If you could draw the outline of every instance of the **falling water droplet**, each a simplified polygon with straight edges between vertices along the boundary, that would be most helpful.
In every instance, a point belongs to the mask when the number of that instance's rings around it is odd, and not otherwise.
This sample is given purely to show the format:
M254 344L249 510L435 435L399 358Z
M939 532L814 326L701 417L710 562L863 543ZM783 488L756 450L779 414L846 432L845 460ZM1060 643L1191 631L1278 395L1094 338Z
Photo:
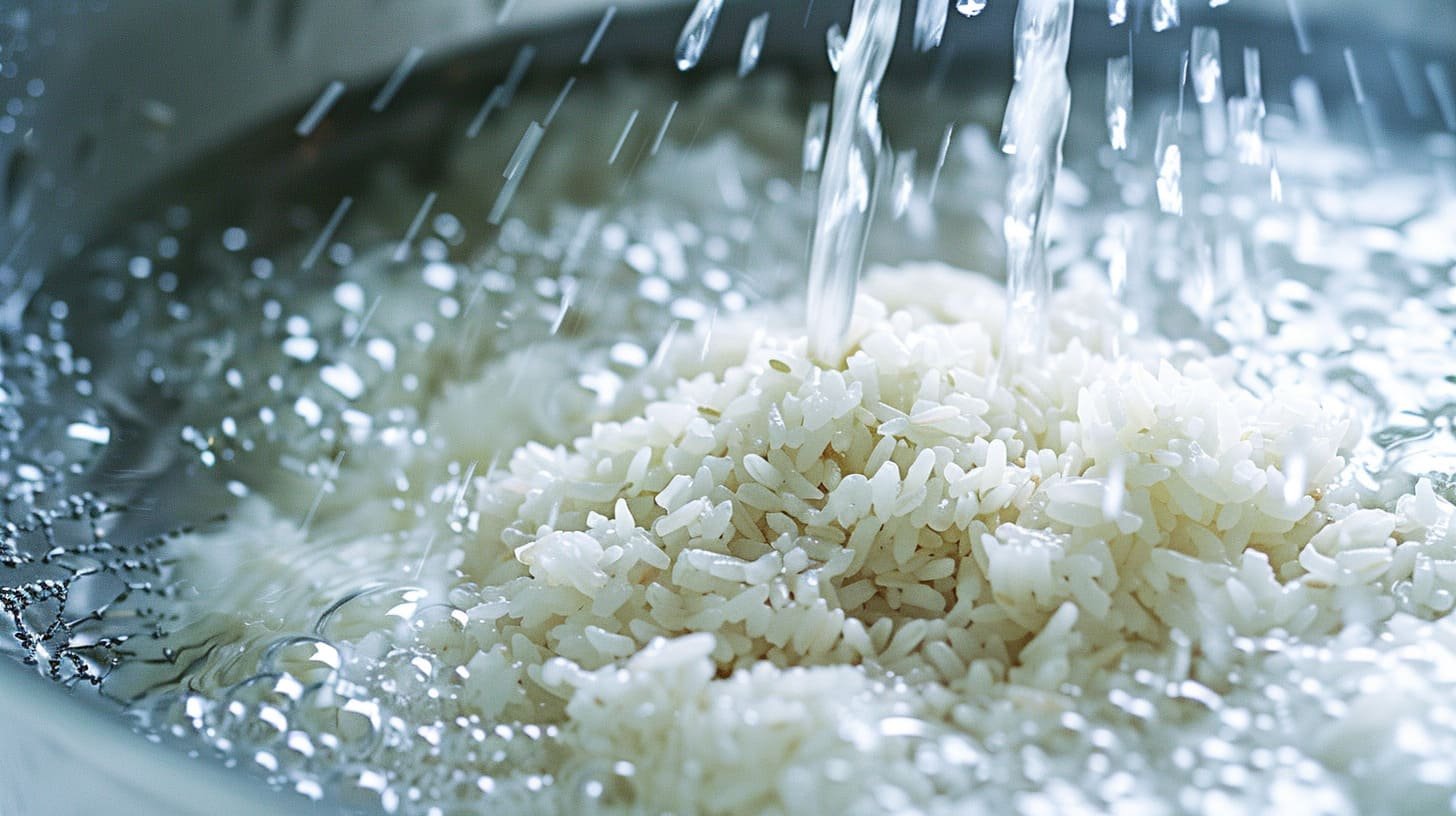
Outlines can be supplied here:
M549 127L562 107L574 86L576 81L576 76L568 77L562 88L554 99L545 117L542 121L542 127Z
M915 171L917 152L913 149L901 151L896 154L893 175L894 179L892 189L892 217L897 220L903 216L908 208L914 187Z
M416 46L410 48L402 60L380 90L370 106L371 110L377 113L384 111L410 74L425 54L424 50Z
M1231 99L1229 103L1230 128L1239 162L1259 167L1267 161L1263 127L1266 114L1266 108L1262 95L1261 57L1258 48L1245 47L1243 53L1245 88L1245 97Z
M426 196L409 225L403 238L396 246L392 259L396 262L402 262L407 256L410 247L437 199L436 191L430 191Z
M334 80L329 83L308 109L295 127L296 136L303 137L310 136L344 92L347 86L342 81Z
M1161 32L1180 25L1180 13L1178 0L1153 0L1151 15L1152 27L1155 32Z
M1296 0L1286 0L1288 12L1300 52L1305 55L1311 54L1312 50L1305 27L1302 14Z
M752 72L757 65L761 55L770 15L767 11L754 18L749 22L741 49L737 76L741 78Z
M310 270L321 256L353 204L353 199L349 196L344 196L333 212L316 240L309 250L302 262L301 266L304 271Z
M687 20L679 36L676 47L676 66L681 71L686 71L694 67L699 63L715 27L723 4L723 0L698 0Z
M1128 131L1133 95L1133 82L1131 57L1127 55L1108 59L1107 66L1105 101L1106 118L1111 146L1114 150L1125 151L1128 147Z
M1309 76L1298 76L1291 83L1291 96L1298 120L1310 137L1318 139L1327 138L1329 132L1328 121L1320 89L1317 82Z
M507 166L507 170L503 173L506 179L487 218L489 224L498 225L503 221L505 212L522 180L526 169L529 165L541 140L544 130L538 122L532 121L524 134Z
M945 127L937 154L937 160L927 187L926 198L927 202L933 202L940 177L946 161L954 132L954 123L950 123Z
M533 121L528 126L507 164L502 177L508 180L515 178L529 161L537 148L544 132L544 128L538 123Z
M1204 148L1211 155L1220 155L1226 146L1228 127L1223 87L1219 35L1216 29L1199 26L1193 29L1190 59L1191 77L1196 99L1199 105Z
M108 427L87 422L73 422L67 426L67 435L71 438L99 445L105 445L109 443L111 438L111 432Z
M1228 110L1229 128L1232 134L1237 160L1243 164L1257 166L1264 164L1262 101L1241 96L1228 99Z
M803 171L808 172L817 172L822 164L829 114L829 104L822 102L811 103L807 119L803 147Z
M1108 264L1108 274L1109 288L1114 298L1121 299L1128 276L1128 259L1131 228L1126 218L1117 218L1110 221L1107 233L1111 243Z
M1276 158L1271 153L1270 160L1270 192L1271 200L1276 203L1282 203L1283 199L1282 181L1279 172Z
M1251 99L1262 100L1262 87L1261 56L1258 48L1245 47L1243 54L1245 89L1245 95Z
M1178 215L1183 214L1183 199L1181 187L1182 168L1181 149L1178 143L1176 121L1172 115L1166 112L1160 115L1155 151L1157 175L1156 188L1160 209L1166 213Z
M956 8L958 12L967 17L971 17L979 15L985 10L988 0L957 0L956 4Z
M609 157L608 164L615 164L618 157L637 120L640 113L640 109L634 109L631 113Z
M1393 71L1407 111L1412 118L1421 119L1429 114L1429 106L1420 80L1419 71L1411 54L1404 49L1395 48L1387 50L1387 57Z
M1389 156L1375 103L1366 93L1354 52L1347 46L1343 51L1343 55L1352 88L1370 146L1378 164L1385 164L1388 160Z
M1433 61L1426 63L1425 72L1433 94L1436 98L1443 121L1448 130L1456 132L1456 93L1453 89L1452 79L1447 69L1438 62Z
M656 155L662 144L674 116L678 108L679 102L675 99L671 104L658 130L650 151L650 155Z
M591 60L603 39L607 30L616 15L616 6L612 5L607 8L582 53L579 59L579 64L584 65L588 64Z
M1114 27L1121 25L1126 22L1128 9L1127 6L1127 0L1108 0L1107 6L1108 10L1108 14L1109 26Z

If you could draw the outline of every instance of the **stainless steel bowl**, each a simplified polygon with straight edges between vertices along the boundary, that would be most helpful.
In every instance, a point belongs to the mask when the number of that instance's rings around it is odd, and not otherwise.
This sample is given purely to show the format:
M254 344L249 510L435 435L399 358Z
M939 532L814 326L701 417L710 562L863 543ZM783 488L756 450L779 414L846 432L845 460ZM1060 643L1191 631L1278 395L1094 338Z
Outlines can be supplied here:
M65 286L54 277L97 231L126 218L130 201L172 182L201 159L266 123L261 145L283 145L292 135L279 131L336 79L355 93L373 92L413 46L424 50L419 77L452 76L461 88L509 63L517 42L528 39L540 47L539 61L560 67L573 62L608 5L620 12L595 61L600 65L649 64L668 70L673 42L689 5L676 0L377 0L346 4L289 0L13 1L0 9L0 99L10 100L0 120L0 327L15 322L37 286ZM62 690L9 660L0 660L0 696L11 708L0 742L0 813L280 813L311 810L299 797L274 794L250 778L141 737L110 707L88 695ZM1237 0L1218 10L1186 3L1182 28L1157 40L1137 67L1141 74L1171 76L1192 24L1218 24L1229 43L1261 44L1272 98L1286 98L1289 77L1312 74L1350 106L1341 48L1349 45L1366 58L1365 91L1397 119L1397 84L1385 51L1395 46L1449 61L1456 48L1456 19L1447 0L1404 0L1378 8L1360 0L1290 3ZM914 57L902 42L891 74L964 77L990 85L1007 83L1012 0L992 0L984 18L952 28L940 53ZM764 9L805 24L773 27L764 59L822 76L823 28L848 16L846 0L807 3L730 2L719 32L741 31L747 17ZM1127 30L1106 27L1104 1L1082 7L1074 40L1073 73L1101 77L1104 59L1127 48ZM258 172L212 179L216 196L262 199L279 194L278 174L310 171L258 149ZM726 64L737 53L734 35L719 33L708 60ZM369 141L368 121L351 125L351 137ZM1075 105L1100 109L1102 99L1082 96ZM1315 45L1310 54L1299 52L1300 36ZM950 62L978 67L947 74ZM410 96L428 96L434 89L411 87ZM905 0L907 21L914 15L914 0Z

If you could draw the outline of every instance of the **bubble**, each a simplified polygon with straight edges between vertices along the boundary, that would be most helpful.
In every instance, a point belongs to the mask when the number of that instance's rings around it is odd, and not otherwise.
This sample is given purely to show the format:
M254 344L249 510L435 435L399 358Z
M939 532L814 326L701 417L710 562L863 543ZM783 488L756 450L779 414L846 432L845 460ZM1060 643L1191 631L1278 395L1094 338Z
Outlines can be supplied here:
M248 241L247 234L245 230L239 227L230 227L222 233L222 244L225 249L231 252L239 252L246 248Z

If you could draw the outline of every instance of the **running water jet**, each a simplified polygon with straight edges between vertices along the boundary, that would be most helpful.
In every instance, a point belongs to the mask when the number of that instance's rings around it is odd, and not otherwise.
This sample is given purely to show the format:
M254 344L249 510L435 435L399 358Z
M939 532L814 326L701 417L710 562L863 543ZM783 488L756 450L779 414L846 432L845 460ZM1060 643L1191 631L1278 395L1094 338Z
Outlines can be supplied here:
M842 353L841 343L850 323L869 224L872 219L882 169L880 159L884 146L878 115L878 93L897 33L900 11L900 0L856 0L836 79L831 122L818 201L818 211L811 251L807 303L808 338L811 355L822 361L832 361Z
M1050 212L1056 177L1062 163L1062 149L1070 108L1070 86L1066 73L1074 0L1022 0L1015 19L1014 82L1008 102L1000 140L1001 150L1010 157L1003 231L1007 249L1007 289L1009 313L1003 336L1002 359L1014 361L1043 347L1046 303L1053 285L1045 257L1047 239L1046 224Z

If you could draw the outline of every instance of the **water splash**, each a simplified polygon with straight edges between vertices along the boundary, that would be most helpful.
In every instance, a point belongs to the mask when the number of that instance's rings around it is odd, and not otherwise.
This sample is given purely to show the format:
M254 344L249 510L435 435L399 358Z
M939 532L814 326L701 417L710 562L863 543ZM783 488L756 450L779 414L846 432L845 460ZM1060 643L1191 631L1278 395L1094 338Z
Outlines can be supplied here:
M1107 66L1105 101L1106 119L1110 143L1114 150L1125 151L1128 147L1128 129L1131 113L1133 94L1133 81L1131 57L1127 55L1108 59Z
M677 69L681 71L690 70L699 63L714 30L723 4L723 0L698 0L679 35L675 51Z
M946 23L948 11L948 0L918 0L914 28L914 48L918 51L928 51L938 46L942 39Z
M860 267L878 185L883 139L878 119L878 89L888 63L898 27L900 0L856 0L835 89L832 115L809 267L808 318L810 351L821 360L836 358L850 321Z
M1014 80L999 141L1002 151L1011 157L1003 232L1007 247L1007 278L1009 313L1003 340L1002 359L1033 353L1044 344L1045 305L1051 291L1051 274L1045 258L1047 239L1046 224L1051 208L1056 176L1062 164L1062 149L1070 108L1071 91L1066 72L1074 4L1073 0L1025 0L1018 7L1015 23Z

